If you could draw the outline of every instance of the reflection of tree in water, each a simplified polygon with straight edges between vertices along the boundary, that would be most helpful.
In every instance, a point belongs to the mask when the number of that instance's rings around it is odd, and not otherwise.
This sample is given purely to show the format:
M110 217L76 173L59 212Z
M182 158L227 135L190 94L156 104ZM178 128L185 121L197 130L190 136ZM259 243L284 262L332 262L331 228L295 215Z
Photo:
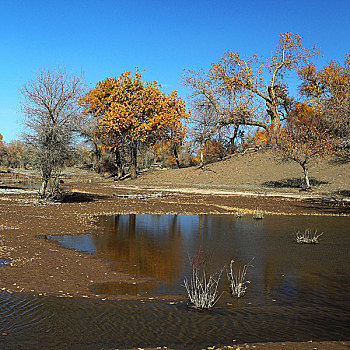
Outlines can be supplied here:
M248 278L252 283L250 290L254 290L256 296L274 298L288 302L295 300L312 301L319 297L321 289L324 296L334 292L335 279L325 280L323 275L332 276L338 272L347 273L350 269L350 263L345 263L346 247L342 242L348 242L347 227L348 221L336 221L329 218L322 219L317 217L290 217L268 216L258 223L249 217L237 219L231 216L219 216L201 215L197 216L149 215L122 215L102 218L99 226L103 229L96 241L97 254L109 256L118 266L135 275L161 279L166 287L179 286L183 280L182 276L191 273L189 259L200 247L206 253L205 257L211 267L210 272L216 272L233 259L238 267L248 263L254 258L253 267L248 272ZM326 238L319 245L309 246L299 246L294 239L295 228L310 227L314 230L322 226ZM338 234L332 236L332 246L326 243L332 231ZM126 287L118 285L118 291ZM154 291L157 285L151 287L146 286Z
M182 233L177 222L177 215L169 216L170 222L165 227L146 219L147 226L144 221L137 225L141 217L134 214L118 216L106 217L101 220L100 225L102 232L96 244L98 254L107 254L112 260L121 264L128 272L136 275L166 280L166 283L171 285L177 282L181 276L183 259L182 254Z

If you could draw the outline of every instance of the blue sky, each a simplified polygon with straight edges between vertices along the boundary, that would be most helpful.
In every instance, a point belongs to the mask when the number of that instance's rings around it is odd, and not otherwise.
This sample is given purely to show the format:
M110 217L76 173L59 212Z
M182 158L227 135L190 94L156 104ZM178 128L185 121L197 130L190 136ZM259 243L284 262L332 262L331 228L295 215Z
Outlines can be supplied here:
M309 47L315 45L322 50L323 58L318 61L320 65L332 59L342 62L350 49L350 0L296 0L286 1L258 0L174 1L64 0L1 0L0 5L1 16L0 29L1 60L0 71L0 131L6 142L20 138L22 117L19 111L19 88L39 70L57 66L66 66L70 72L84 72L88 88L93 88L98 81L119 75L126 70L133 71L136 65L144 71L144 80L159 80L167 94L176 89L184 99L189 93L181 84L181 77L184 69L208 68L212 62L218 61L226 51L231 50L249 55L255 53L268 56L279 40L279 33L296 32L304 36L304 46Z

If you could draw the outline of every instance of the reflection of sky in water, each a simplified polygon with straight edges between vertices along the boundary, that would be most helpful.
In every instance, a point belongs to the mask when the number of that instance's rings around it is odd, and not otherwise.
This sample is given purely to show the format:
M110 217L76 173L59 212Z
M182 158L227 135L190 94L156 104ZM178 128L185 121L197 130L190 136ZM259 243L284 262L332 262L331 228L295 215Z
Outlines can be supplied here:
M92 254L96 254L96 244L94 238L94 236L90 234L77 234L75 235L47 235L46 237L51 240L55 241L63 245L64 247L77 250L86 252Z
M0 267L3 266L7 266L11 264L11 261L6 259L0 259Z

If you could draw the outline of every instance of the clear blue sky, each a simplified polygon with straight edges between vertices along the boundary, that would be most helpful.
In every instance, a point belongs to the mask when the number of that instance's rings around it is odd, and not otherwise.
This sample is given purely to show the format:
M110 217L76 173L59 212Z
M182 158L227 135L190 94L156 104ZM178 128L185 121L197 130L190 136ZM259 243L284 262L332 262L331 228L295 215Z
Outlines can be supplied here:
M158 80L163 86L166 93L177 90L184 99L188 93L181 85L181 76L184 69L208 68L210 63L218 61L226 51L231 50L247 54L257 53L267 57L278 41L280 32L297 32L303 36L305 47L315 45L322 49L324 62L332 59L342 62L350 49L350 0L275 0L206 0L184 1L84 0L0 0L1 17L0 30L1 60L0 71L0 131L6 142L20 138L22 117L19 111L19 87L34 76L36 71L58 65L65 66L72 72L84 72L88 87L93 88L98 81L119 75L126 70L134 70L135 65L145 71L144 80Z

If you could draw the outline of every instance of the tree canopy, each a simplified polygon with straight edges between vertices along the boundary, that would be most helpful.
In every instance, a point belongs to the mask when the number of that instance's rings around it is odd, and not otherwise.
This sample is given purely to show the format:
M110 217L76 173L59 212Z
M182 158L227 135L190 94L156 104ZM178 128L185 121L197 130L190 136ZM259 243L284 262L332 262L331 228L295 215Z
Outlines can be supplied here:
M185 103L174 90L169 96L161 91L161 85L156 82L143 82L141 74L137 68L134 76L129 72L124 72L117 78L108 78L98 83L96 87L83 96L81 103L87 113L92 114L98 118L98 136L102 141L103 147L113 150L118 153L125 150L129 152L131 160L131 176L136 178L137 156L137 151L140 146L145 144L149 145L154 144L162 140L171 140L176 144L181 144L185 135L186 130L182 121L188 118L189 114L186 110Z
M329 62L326 66L318 70L315 65L311 63L298 71L299 78L301 79L299 90L305 101L316 108L324 123L328 125L331 132L337 137L344 141L349 140L350 132L350 55L347 55L343 65L333 61Z
M70 74L64 69L58 67L55 69L46 69L38 72L34 78L22 86L21 91L22 98L21 105L21 109L25 117L24 121L25 131L25 139L28 144L32 145L37 159L36 164L42 175L42 185L40 192L40 197L47 197L46 192L49 181L54 178L56 184L52 184L50 196L55 194L52 192L58 190L58 177L63 165L64 160L68 157L72 141L73 133L81 113L78 102L80 97L84 90L83 77L79 75Z
M301 102L303 103L295 103L288 117L286 126L280 129L278 133L274 134L272 140L273 148L279 157L283 160L290 160L295 162L302 167L304 174L304 184L306 189L310 188L309 171L311 165L316 163L325 157L332 155L336 149L336 143L331 131L327 125L323 121L316 106Z
M291 107L292 101L288 94L288 88L284 80L285 73L299 68L308 63L311 57L315 56L318 52L315 48L307 49L302 46L302 38L299 34L285 33L280 35L279 43L269 59L264 60L256 54L245 58L238 52L229 51L216 63L212 63L211 69L207 72L202 69L198 72L187 71L183 77L185 86L189 87L192 91L193 104L200 118L206 114L211 116L212 126L210 133L214 134L219 129L228 125L247 125L261 127L274 133L279 130L281 119L286 117Z

